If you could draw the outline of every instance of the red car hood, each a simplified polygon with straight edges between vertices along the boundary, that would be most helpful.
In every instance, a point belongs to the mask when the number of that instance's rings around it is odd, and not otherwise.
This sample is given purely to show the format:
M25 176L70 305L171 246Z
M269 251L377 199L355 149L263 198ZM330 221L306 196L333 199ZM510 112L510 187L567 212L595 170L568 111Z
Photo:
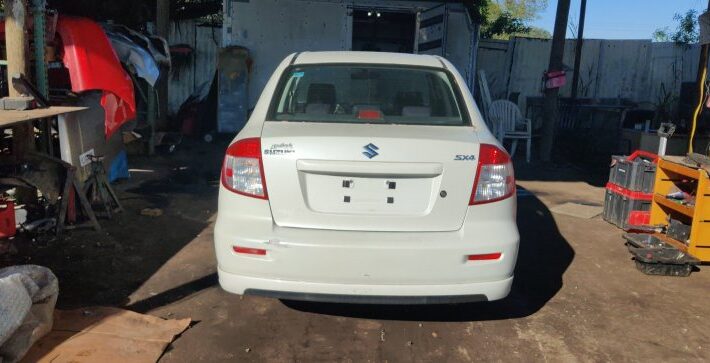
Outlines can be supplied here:
M132 80L123 68L111 45L110 41L100 26L92 20L78 17L60 16L57 25L57 32L61 37L63 45L63 62L69 71L72 89L76 93L92 90L100 90L104 92L101 103L105 110L105 131L107 139L124 123L136 117L136 109L134 91Z

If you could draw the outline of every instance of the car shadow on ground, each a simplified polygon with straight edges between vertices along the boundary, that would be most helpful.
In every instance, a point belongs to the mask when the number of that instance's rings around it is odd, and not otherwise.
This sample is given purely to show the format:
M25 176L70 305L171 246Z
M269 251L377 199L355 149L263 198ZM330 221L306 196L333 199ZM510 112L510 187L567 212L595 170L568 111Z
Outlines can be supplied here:
M527 163L523 160L516 160L515 166L516 180L539 181L566 182L585 182L590 185L597 187L604 187L608 180L609 163L604 163L586 164L563 161L555 163L545 163L538 161Z
M509 296L502 300L489 302L442 305L379 305L320 303L282 300L285 306L300 311L321 314L359 318L393 320L424 321L474 321L499 320L526 317L540 310L562 287L564 274L574 258L574 250L560 233L553 217L548 209L539 199L529 192L522 192L518 198L518 208L517 221L521 237L520 247L513 285Z

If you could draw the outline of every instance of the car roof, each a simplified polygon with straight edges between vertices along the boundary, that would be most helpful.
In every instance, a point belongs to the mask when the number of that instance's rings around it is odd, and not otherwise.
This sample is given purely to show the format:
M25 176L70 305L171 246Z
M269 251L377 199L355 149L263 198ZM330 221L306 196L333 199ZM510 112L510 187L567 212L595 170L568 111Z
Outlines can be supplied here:
M444 65L440 59L434 56L430 55L399 53L377 52L347 51L324 51L320 52L304 52L297 54L294 64L300 65L307 64L340 63L386 64L399 65L405 65L444 68Z

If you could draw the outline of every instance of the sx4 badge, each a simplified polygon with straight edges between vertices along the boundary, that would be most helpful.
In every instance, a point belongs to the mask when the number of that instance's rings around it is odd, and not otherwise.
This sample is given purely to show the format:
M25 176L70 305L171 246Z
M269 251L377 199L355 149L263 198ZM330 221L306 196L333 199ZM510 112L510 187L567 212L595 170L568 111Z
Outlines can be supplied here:
M277 144L273 144L268 148L264 150L264 154L267 155L282 155L294 153L295 151L293 144L289 143L281 143Z
M456 155L454 160L457 161L474 161L475 159L475 155Z

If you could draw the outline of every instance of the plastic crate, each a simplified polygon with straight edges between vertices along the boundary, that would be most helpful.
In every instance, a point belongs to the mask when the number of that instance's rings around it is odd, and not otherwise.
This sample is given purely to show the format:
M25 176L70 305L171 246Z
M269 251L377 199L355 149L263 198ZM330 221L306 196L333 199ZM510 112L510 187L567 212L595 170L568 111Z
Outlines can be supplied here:
M652 194L632 191L612 183L608 183L606 187L606 191L604 207L602 214L602 218L608 222L625 230L637 225L629 222L629 218L634 211L650 211L652 200Z
M608 182L613 184L620 185L619 175L619 171L621 164L625 162L627 156L619 155L613 155L611 158L610 172Z
M613 156L611 161L609 182L629 190L638 192L649 193L653 192L655 178L656 164L659 157L655 154L638 150L627 157L623 156Z

